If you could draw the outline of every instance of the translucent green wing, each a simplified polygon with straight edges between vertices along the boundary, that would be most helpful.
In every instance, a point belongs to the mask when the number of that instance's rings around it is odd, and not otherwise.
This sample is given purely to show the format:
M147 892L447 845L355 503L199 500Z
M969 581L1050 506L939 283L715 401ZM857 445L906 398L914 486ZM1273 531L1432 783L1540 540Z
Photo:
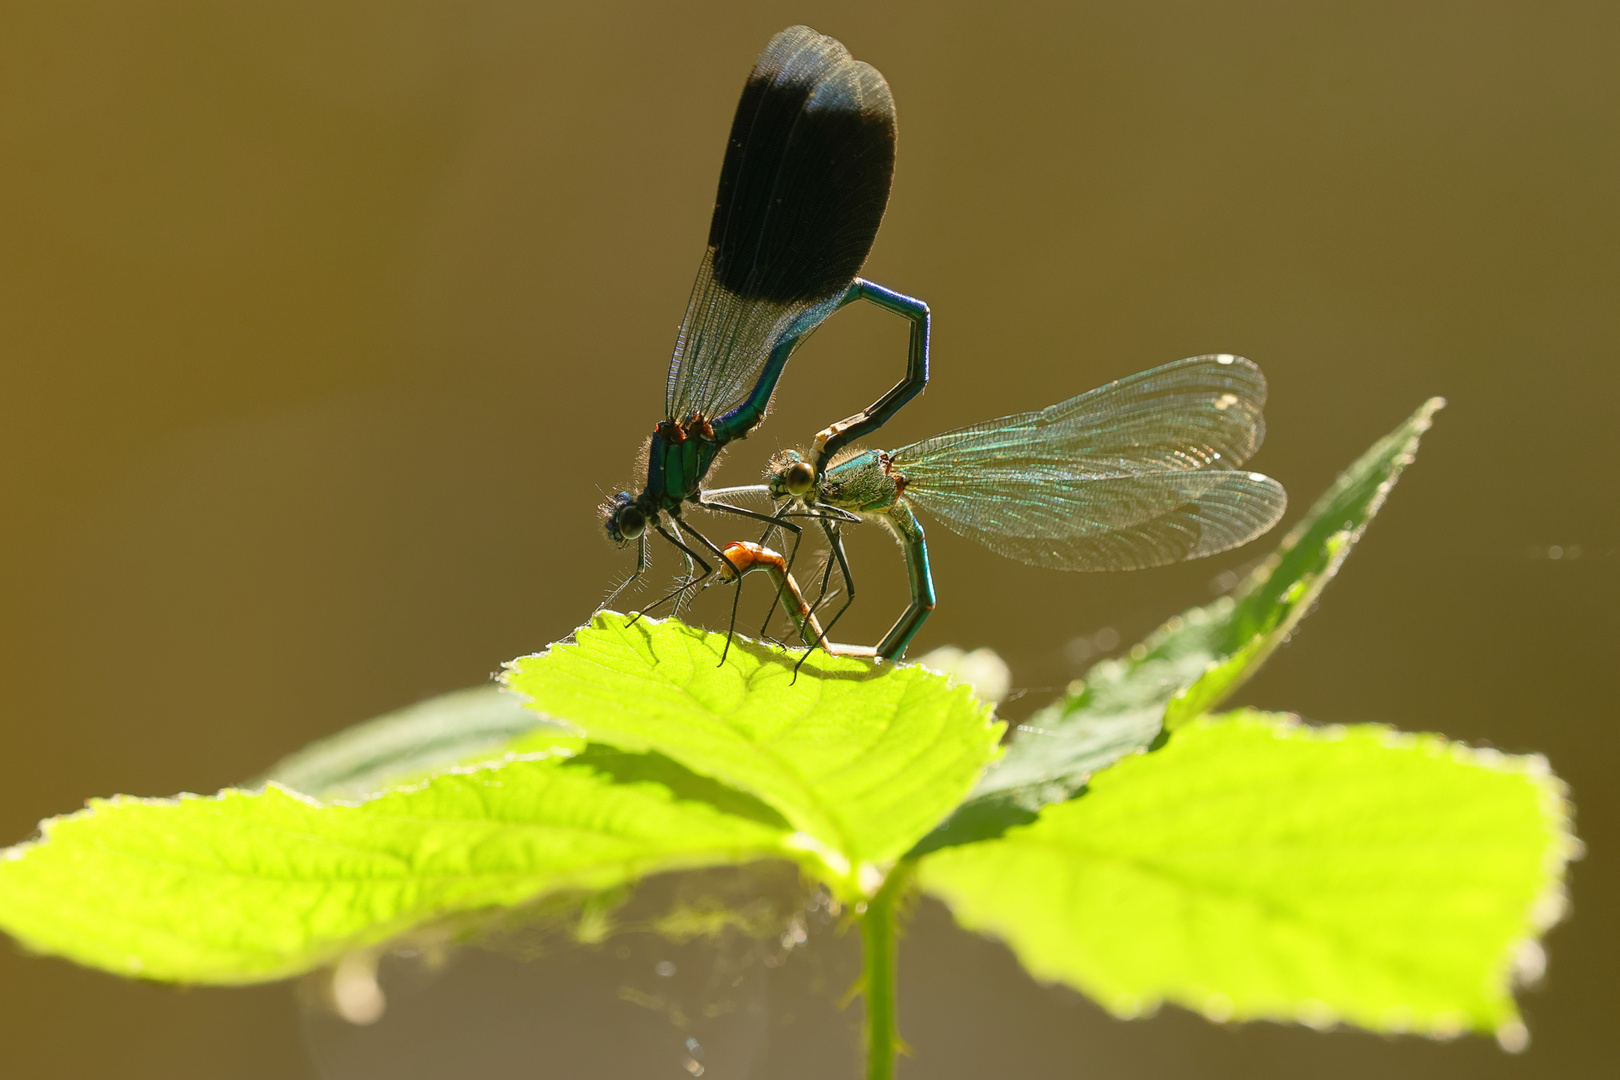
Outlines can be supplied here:
M933 513L948 527L1003 555L1033 565L1062 570L1103 571L1142 569L1210 555L1241 545L1271 529L1286 508L1286 494L1279 482L1257 473L1211 470L1140 474L1128 477L1071 479L1060 496L1051 496L1052 488L1028 488L1046 491L1050 497L1040 504L1030 497L908 491L906 496Z
M952 529L1006 556L1043 567L1092 571L1138 569L1200 557L1241 545L1273 527L1286 507L1286 492L1274 479L1237 469L1263 442L1266 381L1256 365L1244 358L1222 354L1190 358L1133 375L1041 411L1010 416L945 433L894 452L894 469L906 478L905 497Z

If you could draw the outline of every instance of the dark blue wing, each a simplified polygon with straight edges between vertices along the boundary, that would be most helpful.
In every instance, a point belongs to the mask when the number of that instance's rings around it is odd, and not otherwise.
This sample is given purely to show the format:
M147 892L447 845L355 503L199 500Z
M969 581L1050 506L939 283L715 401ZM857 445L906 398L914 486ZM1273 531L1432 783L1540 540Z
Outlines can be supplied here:
M723 164L707 248L677 340L668 376L666 411L675 420L699 411L713 419L751 391L773 346L796 320L802 331L834 311L869 253L886 207L895 161L895 112L889 88L877 69L853 59L841 43L800 25L777 34L758 59L741 96Z

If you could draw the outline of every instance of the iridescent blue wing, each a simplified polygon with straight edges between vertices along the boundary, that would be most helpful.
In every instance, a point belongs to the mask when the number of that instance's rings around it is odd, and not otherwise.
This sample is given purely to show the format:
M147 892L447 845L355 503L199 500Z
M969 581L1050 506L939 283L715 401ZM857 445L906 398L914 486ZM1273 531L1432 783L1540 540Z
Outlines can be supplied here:
M878 70L853 59L841 43L801 25L777 33L757 60L740 99L725 155L708 242L677 341L668 376L666 410L677 421L699 411L712 420L751 391L772 348L796 320L803 331L834 311L868 255L887 205L895 158L895 112L889 88Z
M1246 359L1223 354L1190 358L1133 375L1040 411L1005 417L942 434L893 452L893 469L905 477L904 497L939 518L943 524L999 553L1033 565L1066 570L1126 570L1161 565L1212 554L1246 543L1275 525L1286 507L1286 492L1274 479L1236 468L1257 450L1264 436L1265 380L1258 367Z

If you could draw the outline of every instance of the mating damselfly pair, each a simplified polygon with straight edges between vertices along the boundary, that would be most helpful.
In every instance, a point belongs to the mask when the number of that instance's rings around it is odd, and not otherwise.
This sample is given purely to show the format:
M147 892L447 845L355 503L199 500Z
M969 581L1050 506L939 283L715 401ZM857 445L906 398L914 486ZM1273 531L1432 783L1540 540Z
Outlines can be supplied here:
M604 608L651 566L653 532L683 553L688 571L672 592L642 611L680 605L697 588L718 580L738 583L753 569L771 572L782 605L807 647L829 646L828 635L855 597L855 581L843 543L842 529L867 520L887 528L903 549L912 599L891 630L868 653L887 660L901 656L935 605L933 574L919 508L992 550L1038 567L1091 571L1138 569L1206 556L1246 543L1270 529L1282 516L1287 496L1276 480L1240 468L1264 439L1265 379L1252 361L1226 353L1192 357L1123 378L1045 409L973 424L891 451L853 449L849 444L876 431L923 390L928 381L930 313L926 304L858 277L886 210L895 162L896 124L893 98L882 75L831 38L799 25L777 33L758 58L741 95L725 153L707 245L669 367L665 411L644 448L646 478L639 495L622 490L602 508L610 538L637 547L636 570L607 598ZM830 315L860 299L910 319L909 349L902 378L872 405L819 431L805 450L780 452L769 461L763 484L707 490L703 481L722 451L760 425L793 350ZM815 601L806 601L791 575L792 561L764 546L778 529L790 535L795 553L805 527L814 524L829 548ZM743 518L765 527L760 541L717 544L685 518L691 507ZM832 596L833 569L840 574L843 603L823 624L816 612ZM752 510L734 501L751 497L771 499L773 511Z

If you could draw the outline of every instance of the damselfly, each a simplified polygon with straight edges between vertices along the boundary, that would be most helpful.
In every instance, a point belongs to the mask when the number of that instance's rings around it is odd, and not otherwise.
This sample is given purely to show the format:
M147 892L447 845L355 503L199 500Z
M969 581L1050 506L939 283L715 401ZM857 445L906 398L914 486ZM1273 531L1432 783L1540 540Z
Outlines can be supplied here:
M892 451L867 450L842 454L823 470L799 451L785 451L772 459L765 485L715 490L715 496L767 493L781 503L779 515L794 510L820 516L832 552L820 583L823 597L835 562L844 578L847 600L824 630L830 631L854 599L854 585L839 530L840 523L858 518L883 524L904 550L912 597L907 608L874 650L880 658L900 657L936 604L925 533L913 510L924 508L952 530L1029 565L1076 571L1128 570L1168 564L1226 551L1262 535L1281 518L1287 495L1277 480L1238 468L1263 442L1266 383L1258 367L1245 358L1224 354L1194 357L1138 373L1037 412L1017 414L965 427Z
M843 444L877 428L926 386L929 312L925 304L857 278L884 215L894 169L896 126L891 90L877 69L853 59L840 42L798 25L776 35L759 57L741 95L725 156L708 241L668 371L665 414L644 449L647 481L639 495L622 490L602 508L608 535L619 543L638 543L636 570L603 604L644 573L650 562L649 529L687 555L689 576L667 599L676 599L712 573L721 550L681 517L686 504L763 520L769 516L706 498L702 481L725 445L747 436L762 420L785 365L796 346L836 309L860 299L907 317L912 323L906 376L876 402L817 436L817 462L823 462Z

